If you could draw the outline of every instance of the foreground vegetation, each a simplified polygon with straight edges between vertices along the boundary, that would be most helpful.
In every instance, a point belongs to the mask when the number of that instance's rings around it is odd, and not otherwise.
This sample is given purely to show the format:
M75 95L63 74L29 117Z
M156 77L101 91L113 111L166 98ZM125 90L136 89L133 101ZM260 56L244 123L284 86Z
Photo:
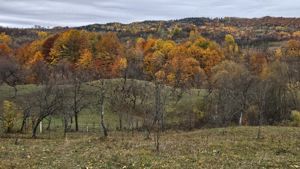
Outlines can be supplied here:
M256 133L257 127L235 127L197 130L189 132L177 131L167 131L162 135L161 144L161 152L157 153L153 146L154 140L145 140L143 133L139 132L129 133L112 132L108 138L99 137L98 133L68 133L66 138L58 136L49 140L47 133L43 135L39 139L31 140L26 134L16 141L13 135L9 138L0 138L0 168L300 168L300 128L278 127L265 126L262 129L262 139L256 139Z

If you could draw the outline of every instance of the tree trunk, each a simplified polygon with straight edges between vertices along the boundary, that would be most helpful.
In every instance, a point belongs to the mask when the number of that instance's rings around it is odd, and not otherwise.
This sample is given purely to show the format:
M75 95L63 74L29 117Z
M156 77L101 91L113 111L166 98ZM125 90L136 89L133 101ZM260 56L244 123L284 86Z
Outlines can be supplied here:
M70 126L72 126L73 122L73 116L71 115L69 116L70 120Z
M103 102L105 101L101 101L101 108L102 110L100 114L100 123L103 130L104 136L107 137L108 135L107 130L104 123L104 103Z
M74 110L75 124L75 131L78 132L79 131L78 120L78 115L79 111L78 111L77 96L77 91L78 93L77 89L77 85L75 85L74 92L74 99L73 97L74 103L74 107L73 112Z
M255 138L260 139L261 137L261 126L260 125L258 126L257 137Z
M36 138L36 133L39 125L41 121L41 120L38 119L37 121L33 126L32 134L32 138Z
M78 113L76 112L74 113L75 123L75 131L79 131L78 120Z
M150 140L150 136L151 132L150 134L150 129L147 127L146 126L145 133L145 138L146 140Z
M39 127L40 127L40 133L44 132L43 131L43 124L41 120Z
M155 112L156 110L155 114L156 118L155 116L155 122L157 127L156 132L155 144L156 148L156 152L160 152L159 151L160 142L159 144L160 133L160 129L162 128L161 119L162 121L161 106L161 94L160 85L158 84L156 84L155 99Z
M136 120L136 128L135 126L136 130L138 130L139 126L139 122L140 121Z
M190 111L189 113L189 131L193 130L192 129L192 116Z
M121 132L123 128L122 121L122 115L119 115L119 129Z
M7 127L6 132L7 133L11 133L11 129L12 131L11 127Z
M262 118L262 112L260 112L259 117L259 124L257 133L257 137L255 138L260 139L261 137L261 132Z
M48 120L48 125L46 129L47 130L49 131L50 130L52 118L50 116L49 122Z
M18 91L16 86L13 86L14 90L14 94L13 98L16 98L17 97L17 93Z
M27 117L25 116L24 115L22 122L21 128L20 128L19 132L23 133L24 128L26 124Z
M160 146L160 141L159 143L160 135L160 126L158 121L158 125L156 133L156 137L155 141L156 145L156 152L159 153L160 149L159 150Z
M243 111L241 111L239 122L239 125L242 126L243 116Z
M163 133L165 129L164 118L164 113L162 112L165 112L161 110L160 115L161 113L161 120L160 118L161 122L161 129Z
M68 128L68 124L66 116L64 116L64 138L66 138L67 128Z

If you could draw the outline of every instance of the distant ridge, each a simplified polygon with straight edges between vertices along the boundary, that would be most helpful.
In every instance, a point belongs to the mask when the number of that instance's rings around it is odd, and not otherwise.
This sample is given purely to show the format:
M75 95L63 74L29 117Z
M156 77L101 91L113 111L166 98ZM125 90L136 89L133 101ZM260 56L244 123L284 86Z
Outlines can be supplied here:
M220 43L223 41L225 34L231 34L235 37L238 44L242 46L260 46L265 43L285 41L294 38L294 33L300 30L300 18L275 17L267 16L266 17L256 18L249 18L229 17L219 18L197 17L192 17L180 19L168 20L149 20L138 22L134 22L127 24L116 22L101 24L97 23L78 27L64 27L44 28L37 25L33 28L16 28L0 27L0 31L18 39L16 42L16 46L29 42L37 38L36 31L45 31L51 33L51 34L56 33L70 29L74 29L98 32L116 32L121 40L125 41L138 38L138 37L145 38L151 37L167 39L171 39L177 42L182 41L189 37L190 32L193 30L197 30L200 35Z

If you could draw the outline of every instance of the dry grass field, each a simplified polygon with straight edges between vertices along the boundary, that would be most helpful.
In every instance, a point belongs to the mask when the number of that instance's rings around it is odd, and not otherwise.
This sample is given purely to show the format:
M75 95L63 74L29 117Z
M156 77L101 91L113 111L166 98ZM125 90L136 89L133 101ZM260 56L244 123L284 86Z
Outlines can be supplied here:
M40 135L38 139L31 139L24 134L22 139L6 138L0 138L0 168L6 169L13 168L37 168L41 169L60 168L64 169L71 168L117 168L138 168L152 168L156 169L165 168L179 169L186 168L270 168L300 168L300 128L278 127L272 127L266 126L262 128L262 139L255 139L256 135L257 127L237 127L195 130L190 132L178 131L167 131L161 135L161 148L160 153L155 152L154 141L144 139L143 133L139 132L122 132L111 132L109 137L105 139L96 133L68 133L67 138L56 136L49 139L47 134Z

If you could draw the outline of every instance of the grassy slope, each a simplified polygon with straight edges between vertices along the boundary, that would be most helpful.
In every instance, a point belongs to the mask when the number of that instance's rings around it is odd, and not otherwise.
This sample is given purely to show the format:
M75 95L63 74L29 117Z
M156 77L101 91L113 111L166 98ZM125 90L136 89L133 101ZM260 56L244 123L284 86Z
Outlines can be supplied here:
M95 130L99 130L99 123L100 119L99 114L99 110L94 107L83 110L79 115L79 124L80 130L86 130L87 126L92 130L95 128ZM30 96L31 93L39 91L41 88L41 86L33 85L21 85L17 86L18 91L17 94L17 99L20 100L25 99ZM111 129L115 129L119 126L118 118L117 114L113 113L109 108L109 106L105 106L105 114L104 118L108 128ZM0 85L0 114L2 110L2 100L11 100L14 94L14 89L6 85ZM174 103L169 103L165 110L171 114L166 114L168 123L177 123L181 117L172 115L172 112L174 108ZM185 93L183 96L182 101L190 101L198 98L198 90L193 90L189 94ZM54 117L52 120L52 124L53 128L58 128L62 129L63 124L62 123L62 117ZM109 87L113 86L117 84L123 83L122 79L111 79L106 81ZM83 85L83 90L94 94L97 89L89 85ZM153 84L146 81L135 80L138 85L142 85L146 84L153 87ZM21 118L14 128L15 130L19 129L21 122ZM88 97L90 102L95 102L95 97ZM125 116L124 127L129 127L127 123L126 114ZM45 119L44 128L47 124L49 122ZM96 85L98 81L95 81L90 83ZM135 121L141 119L138 117L134 117ZM202 96L206 91L201 92L200 92ZM76 128L74 122L72 128ZM167 87L165 90L169 90ZM1 128L0 131L1 133Z
M20 139L18 145L14 145L15 139L0 139L0 168L105 168L210 168L300 168L300 128L274 127L262 127L263 139L257 140L255 137L257 128L253 127L240 127L234 128L220 129L208 129L189 132L181 132L169 131L163 134L161 140L161 153L157 155L154 151L154 140L144 140L142 133L134 133L134 137L129 133L113 133L106 139L102 139L97 134L69 133L67 139Z

